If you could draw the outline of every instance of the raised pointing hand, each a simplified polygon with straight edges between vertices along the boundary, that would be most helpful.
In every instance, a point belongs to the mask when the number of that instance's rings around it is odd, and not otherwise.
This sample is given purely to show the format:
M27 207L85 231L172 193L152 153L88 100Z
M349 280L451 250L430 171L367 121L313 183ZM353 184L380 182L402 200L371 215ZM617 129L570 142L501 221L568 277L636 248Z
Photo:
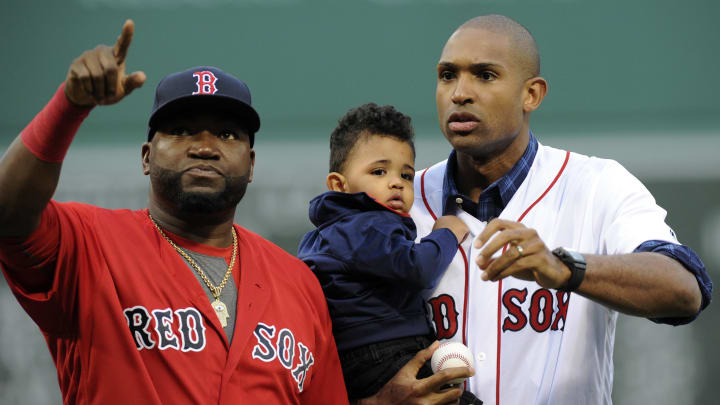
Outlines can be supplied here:
M67 75L65 87L65 93L68 99L74 104L80 106L111 105L118 102L135 89L141 87L146 79L146 74L139 70L126 76L126 57L134 32L134 23L129 18L124 24L121 33L113 47L105 45L99 45L94 49L86 51L79 57L72 62Z

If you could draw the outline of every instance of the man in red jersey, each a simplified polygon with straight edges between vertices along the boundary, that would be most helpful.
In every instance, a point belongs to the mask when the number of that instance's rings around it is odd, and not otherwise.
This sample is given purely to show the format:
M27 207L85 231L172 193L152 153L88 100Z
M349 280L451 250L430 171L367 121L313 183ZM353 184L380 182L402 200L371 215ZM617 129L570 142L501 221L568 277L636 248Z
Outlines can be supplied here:
M128 20L114 47L101 46L86 52L71 64L67 78L52 99L12 144L0 162L0 266L15 296L43 332L57 369L64 404L258 404L346 404L347 398L325 301L317 280L303 263L262 238L233 223L236 208L253 176L254 155L253 142L261 121L251 105L250 92L244 83L215 67L199 67L165 77L158 86L149 125L148 140L142 147L142 169L150 178L149 208L140 211L110 210L84 204L52 202L64 156L77 129L94 106L115 104L145 82L144 72L125 73L125 59L135 26Z

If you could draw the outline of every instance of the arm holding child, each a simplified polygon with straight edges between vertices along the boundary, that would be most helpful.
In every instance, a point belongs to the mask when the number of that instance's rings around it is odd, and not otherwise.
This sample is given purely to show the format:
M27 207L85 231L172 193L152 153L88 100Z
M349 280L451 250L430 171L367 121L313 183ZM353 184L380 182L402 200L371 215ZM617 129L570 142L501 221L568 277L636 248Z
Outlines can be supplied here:
M335 247L344 246L337 251L346 252L345 263L352 263L353 272L392 281L407 283L415 288L424 289L433 287L454 257L459 243L464 239L468 232L467 226L455 216L447 216L439 219L431 233L416 243L414 228L411 233L406 226L396 221L358 221L357 223L335 228L335 230L352 229L352 232L337 232L333 239Z

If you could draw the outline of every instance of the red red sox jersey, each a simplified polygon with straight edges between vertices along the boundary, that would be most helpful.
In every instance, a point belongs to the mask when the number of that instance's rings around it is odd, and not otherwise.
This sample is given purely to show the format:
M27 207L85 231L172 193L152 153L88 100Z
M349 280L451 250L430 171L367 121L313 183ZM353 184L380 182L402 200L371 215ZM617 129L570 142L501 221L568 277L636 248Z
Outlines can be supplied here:
M108 210L82 204L50 202L43 215L40 227L19 247L3 242L0 257L4 274L20 303L42 330L55 363L64 404L347 404L347 398L324 296L316 278L303 263L264 239L236 225L239 255L234 273L238 288L237 317L233 341L229 342L203 289L185 262L158 232L148 217L147 211ZM15 269L29 256L43 268L54 262L52 286L44 292L20 283L13 274L37 270L30 268ZM231 249L204 247L171 235L178 245L206 254L230 257Z
M471 245L487 224L458 208L457 215L470 227L470 233L435 289L427 292L428 312L439 338L464 342L474 354L476 375L468 381L467 388L487 404L610 404L613 374L612 356L617 312L576 294L542 288L538 284L510 277L498 282L483 281L475 260L479 251ZM526 178L502 212L500 218L519 222L536 230L548 248L562 247L590 254L615 254L630 253L644 241L661 240L678 243L664 219L666 214L643 185L617 162L576 154L539 145L539 149ZM419 239L431 231L435 218L442 215L443 187L446 165L446 160L418 173L415 184L415 204L410 212L417 225Z

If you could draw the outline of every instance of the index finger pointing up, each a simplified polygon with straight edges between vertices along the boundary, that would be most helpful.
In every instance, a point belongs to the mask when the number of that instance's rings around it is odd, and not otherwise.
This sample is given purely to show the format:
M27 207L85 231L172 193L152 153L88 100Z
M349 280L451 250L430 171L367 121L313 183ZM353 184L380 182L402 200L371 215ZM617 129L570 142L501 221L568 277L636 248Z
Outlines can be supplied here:
M127 19L122 28L122 31L113 49L113 53L116 59L116 63L119 65L123 63L127 54L127 51L131 43L134 31L134 23L131 19Z

